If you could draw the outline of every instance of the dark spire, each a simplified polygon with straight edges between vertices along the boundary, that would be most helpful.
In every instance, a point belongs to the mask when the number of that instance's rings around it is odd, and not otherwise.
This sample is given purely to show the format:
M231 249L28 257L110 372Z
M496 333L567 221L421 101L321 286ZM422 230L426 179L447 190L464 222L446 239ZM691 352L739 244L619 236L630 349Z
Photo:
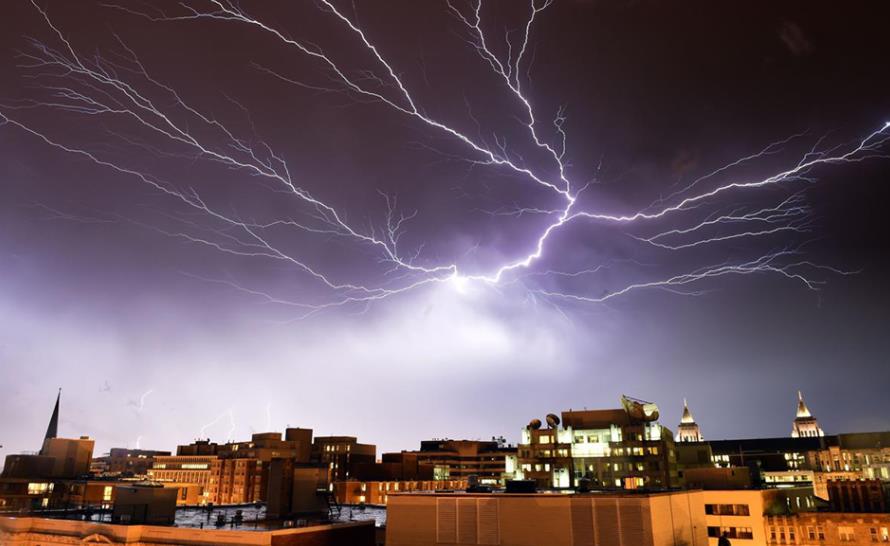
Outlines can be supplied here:
M56 438L58 434L58 429L59 411L61 388L59 390L52 415L45 435L45 439Z

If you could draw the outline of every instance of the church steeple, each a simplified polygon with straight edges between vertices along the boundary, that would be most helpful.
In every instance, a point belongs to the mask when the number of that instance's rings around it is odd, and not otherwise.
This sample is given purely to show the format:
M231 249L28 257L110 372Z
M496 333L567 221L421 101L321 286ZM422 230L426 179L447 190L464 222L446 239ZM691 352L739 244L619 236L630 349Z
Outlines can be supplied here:
M59 411L60 401L61 387L58 392L57 397L53 411L48 426L45 436L45 439L56 438L58 435L58 431Z
M819 426L817 419L811 413L804 401L801 391L798 389L798 402L796 416L793 422L792 437L819 437L824 436L824 432Z
M688 407L685 397L683 401L684 406L682 416L676 437L676 441L681 442L699 442L703 441L699 425L695 421Z

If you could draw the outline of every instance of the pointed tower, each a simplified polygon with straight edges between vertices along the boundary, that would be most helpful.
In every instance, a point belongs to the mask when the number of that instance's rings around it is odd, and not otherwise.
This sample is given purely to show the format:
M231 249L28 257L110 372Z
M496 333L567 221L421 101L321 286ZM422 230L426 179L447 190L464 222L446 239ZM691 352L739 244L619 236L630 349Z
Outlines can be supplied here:
M676 437L676 441L681 442L699 442L703 441L699 425L695 421L688 407L685 397L683 401L684 405L683 412Z
M819 427L817 419L812 415L803 399L801 391L798 391L798 404L796 416L793 422L792 437L819 437L824 436L823 430Z
M57 397L53 411L48 426L45 436L44 440L58 437L58 427L59 415L60 399L61 389L60 387Z

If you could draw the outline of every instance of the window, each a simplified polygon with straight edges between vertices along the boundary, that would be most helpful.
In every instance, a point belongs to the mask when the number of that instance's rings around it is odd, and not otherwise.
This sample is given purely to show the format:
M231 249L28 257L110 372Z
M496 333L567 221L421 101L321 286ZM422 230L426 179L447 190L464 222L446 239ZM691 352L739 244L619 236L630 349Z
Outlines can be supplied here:
M751 527L723 527L709 526L707 529L708 536L714 538L718 538L725 533L729 539L749 540L753 539L753 532ZM774 541L774 531L770 539Z
M884 542L890 542L890 529L887 528L889 527L881 527L880 530L881 541Z
M111 501L112 499L113 486L105 486L103 492L103 501Z
M807 538L810 540L816 540L816 535L814 527L808 525L807 530Z
M842 526L838 526L838 532L839 540L842 542L853 542L855 539L855 535L853 527Z
M870 530L871 542L878 542L878 532L877 528L872 527Z
M818 540L820 541L824 541L825 539L824 528L821 526L817 526L817 530Z
M28 484L28 495L36 495L46 493L52 491L52 484L46 483L32 483L34 482Z
M777 540L776 528L770 525L769 530L770 536L769 541L774 544Z
M744 504L738 504L734 505L730 504L706 504L705 507L706 514L711 515L738 516L750 516L750 511L748 505Z

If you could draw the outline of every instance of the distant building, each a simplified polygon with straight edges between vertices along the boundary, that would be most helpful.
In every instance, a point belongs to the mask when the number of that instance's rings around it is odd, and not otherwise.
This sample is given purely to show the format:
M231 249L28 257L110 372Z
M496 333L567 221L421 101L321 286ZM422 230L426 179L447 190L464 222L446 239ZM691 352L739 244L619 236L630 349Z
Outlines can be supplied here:
M468 486L468 482L464 480L372 480L368 481L350 480L333 483L335 497L340 504L351 505L379 505L383 506L388 504L389 495L396 493L451 491L464 491Z
M357 437L345 436L324 436L315 438L312 445L312 459L325 466L328 470L328 482L347 480L354 476L356 465L374 463L376 459L376 445L358 443Z
M522 432L522 441L518 447L518 466L515 477L535 480L539 487L569 488L578 486L582 478L589 479L593 487L600 488L666 488L679 486L680 481L672 431L656 423L659 409L653 404L624 397L622 409L590 410L561 412L562 419L552 414L547 417L549 428L542 429L540 420L535 419Z
M860 513L869 513L888 512L887 490L881 480L871 479L860 479L858 480L830 480L827 485L831 510L837 512Z
M252 435L251 440L242 442L231 442L214 447L216 458L211 460L209 476L206 488L208 502L216 504L242 504L266 501L269 484L269 471L271 462L277 460L288 460L295 463L308 464L312 453L312 429L288 428L284 434L274 432L256 433ZM199 448L178 450L178 453L208 451L210 447L202 444Z
M767 545L791 545L795 544L827 546L872 546L890 543L890 513L873 513L865 514L859 513L825 512L819 511L764 517L768 533Z
M197 489L197 493L193 502L189 502L186 504L205 504L211 501L209 486L212 466L217 459L216 455L177 455L175 456L158 456L154 458L153 467L147 471L148 479L166 484L193 484Z
M803 399L802 393L798 390L798 403L796 415L792 427L792 437L819 437L824 436L824 432L819 426L818 421L813 417Z
M481 484L494 485L502 485L508 470L508 459L514 462L517 451L515 447L509 446L502 440L494 439L490 441L442 439L422 441L419 451L401 451L401 457L416 458L419 465L428 465L434 468L434 479L445 480L466 480L471 476L477 476Z
M676 441L685 443L690 442L702 442L703 440L699 426L695 421L688 407L686 399L683 400L684 407L680 423L676 437Z
M106 456L93 458L91 462L91 470L94 474L131 477L143 477L147 475L148 471L153 466L154 456L170 456L170 451L163 451L120 448L112 448Z

